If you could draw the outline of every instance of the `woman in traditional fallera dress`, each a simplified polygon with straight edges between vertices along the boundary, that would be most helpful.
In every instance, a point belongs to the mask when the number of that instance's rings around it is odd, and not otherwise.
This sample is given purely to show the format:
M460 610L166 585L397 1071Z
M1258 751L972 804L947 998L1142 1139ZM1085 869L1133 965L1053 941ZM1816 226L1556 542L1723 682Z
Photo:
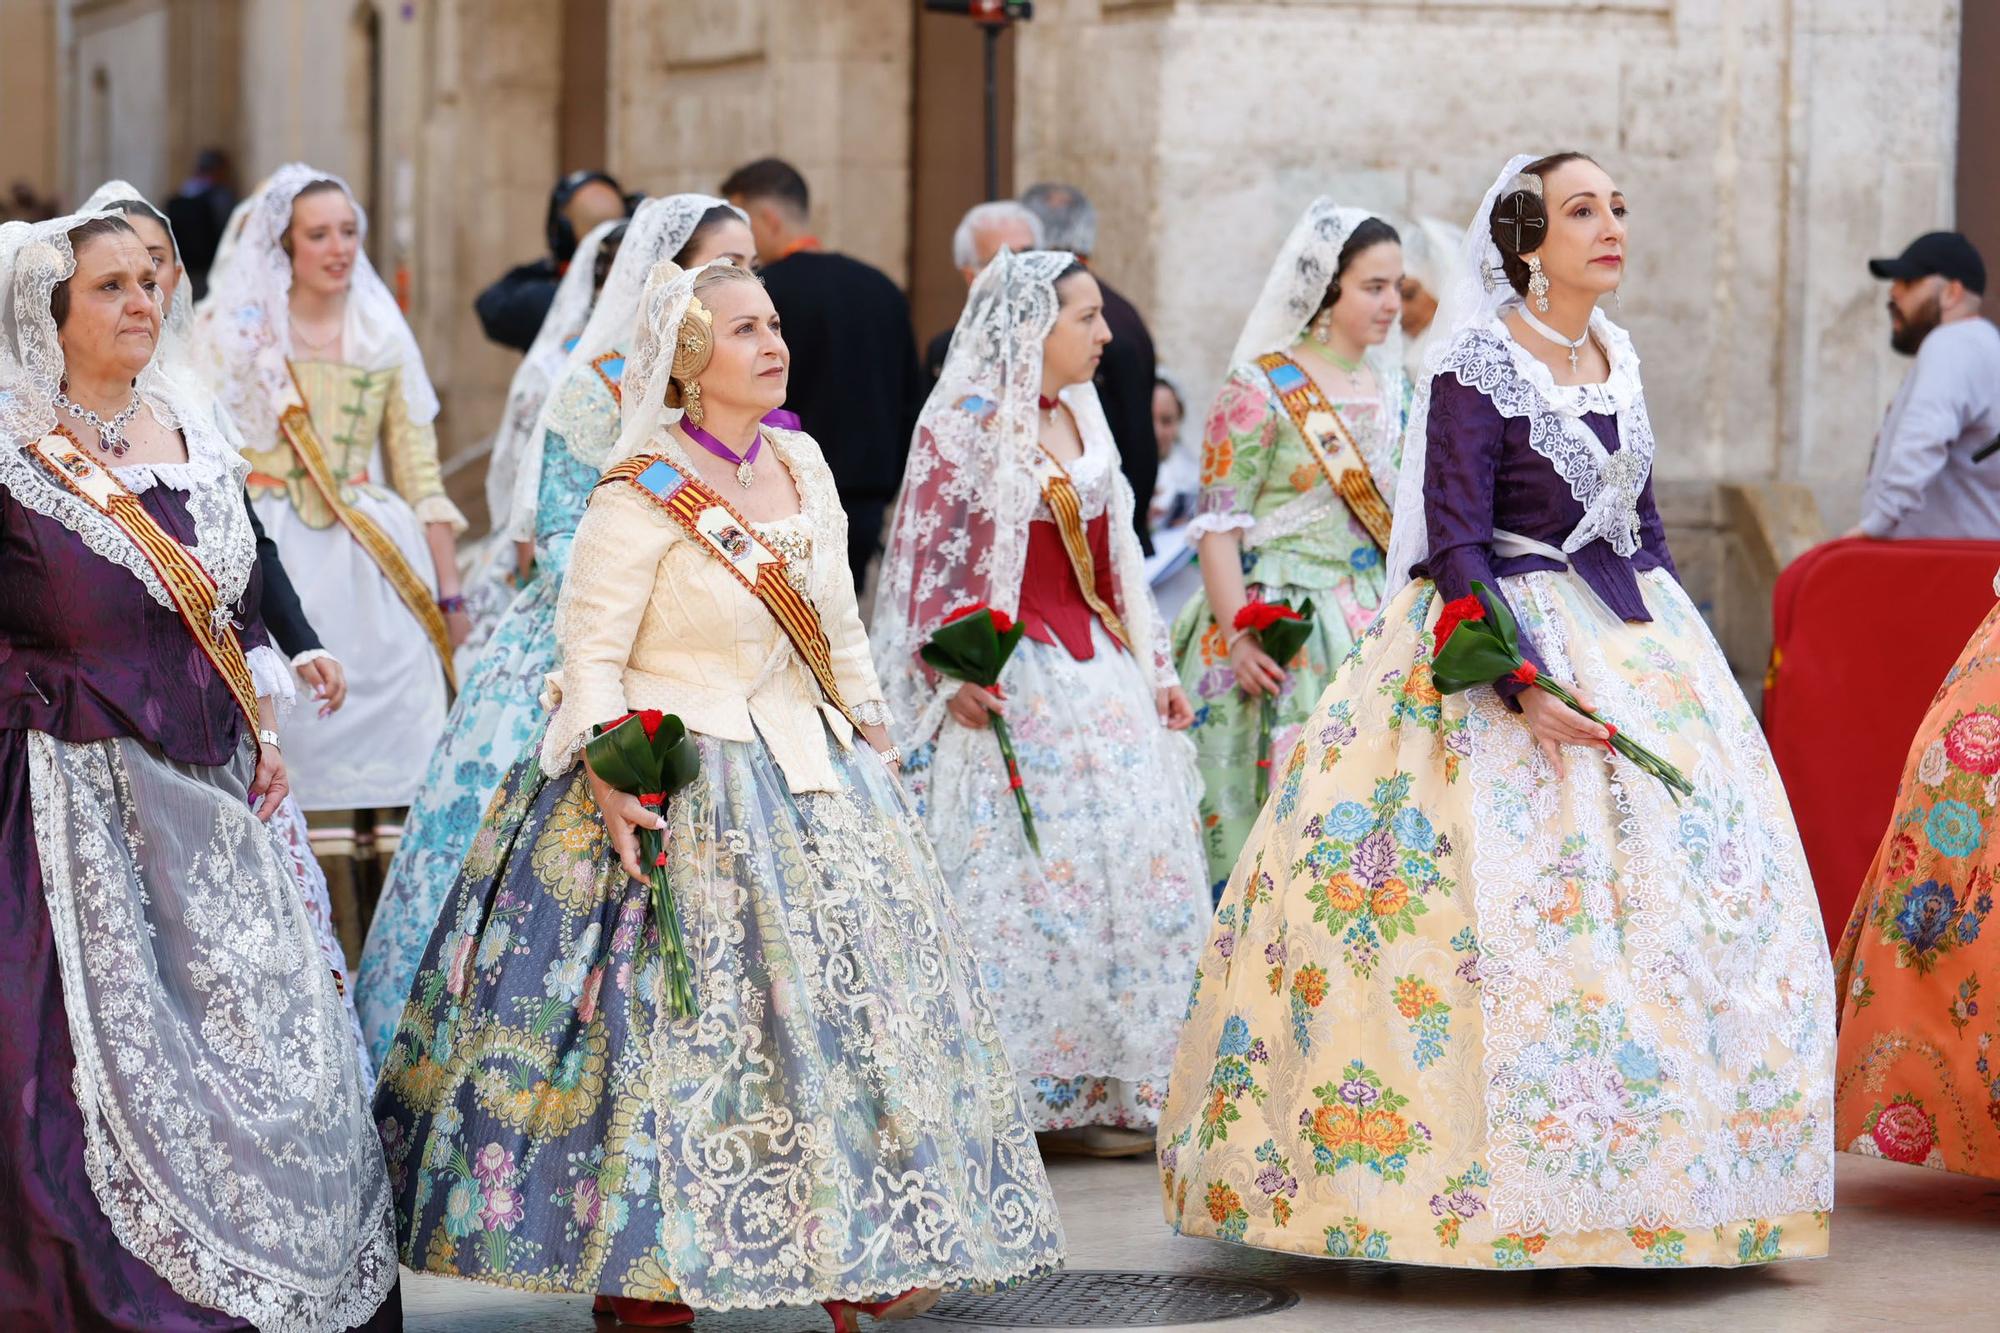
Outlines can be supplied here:
M344 943L357 951L411 798L445 722L451 650L467 629L457 590L454 538L465 522L444 492L433 423L439 407L409 326L365 253L366 218L347 186L330 174L296 162L273 173L244 217L241 234L211 272L210 289L195 318L198 353L206 378L243 435L256 511L294 577L305 607L349 672L350 700L333 716L300 709L282 727L337 909Z
M522 492L522 476L536 467L527 447L551 391L561 376L582 334L627 228L627 218L597 224L578 242L539 331L512 377L500 420L488 445L485 485L489 532L483 537L462 547L459 556L469 629L454 658L462 694L478 658L510 604L535 573L534 505ZM530 473L526 486L536 484Z
M514 514L520 529L534 534L536 554L532 576L495 628L486 650L463 684L408 820L368 933L360 968L360 1001L372 1057L384 1058L419 963L494 792L511 767L533 747L547 716L540 702L544 679L557 663L556 612L575 530L619 432L619 387L647 276L660 260L670 258L686 267L724 258L747 267L755 245L742 215L719 199L698 193L645 200L631 219L596 308L536 423L536 441L522 451ZM553 311L560 313L566 304L560 291Z
M303 1331L399 1325L387 1184L348 1021L268 819L287 790L266 682L285 673L260 622L257 554L242 496L244 467L202 396L151 364L162 313L150 255L122 216L103 214L0 227L0 660L0 1080L26 1108L0 1120L0 1323L10 1328Z
M977 924L976 947L1033 1123L1048 1147L1110 1155L1149 1150L1210 902L1198 834L1187 702L1177 682L1131 520L1134 499L1090 377L1109 337L1095 280L1064 251L998 256L975 282L940 378L918 421L877 604L872 643L903 748L913 756L910 782L963 916ZM955 609L976 602L1018 618L1026 630L993 693L936 675L918 653ZM1042 848L1031 848L988 716L1005 713Z
M1475 214L1444 340L1406 443L1390 562L1400 587L1326 690L1244 849L1215 916L1161 1127L1166 1215L1180 1232L1302 1253L1458 1266L1733 1265L1826 1254L1833 1183L1833 989L1814 897L1788 804L1760 731L1711 635L1675 578L1650 490L1653 439L1632 342L1595 307L1623 272L1624 197L1587 157L1510 161ZM1431 680L1432 626L1478 580L1518 616L1527 657L1683 771L1695 790L1679 805L1653 776L1608 753L1606 728L1512 678L1441 699Z
M259 614L278 653L250 655L260 695L270 695L281 720L296 703L294 671L324 709L337 710L345 696L344 669L323 647L299 606L274 544L264 537L252 509L248 515L257 544L260 594ZM126 181L116 180L99 187L81 211L87 213L110 211L124 215L153 262L163 310L160 336L151 367L211 403L220 436L240 451L240 436L219 403L200 389L201 379L191 363L191 298L181 288L185 273L170 222ZM346 954L337 940L327 881L312 853L307 822L294 797L288 794L268 823L278 838L319 941L323 961L334 976L359 1044L361 1033ZM364 1052L362 1082L372 1088L375 1070Z
M686 272L667 262L653 271L624 392L620 443L576 533L557 624L561 661L546 738L502 782L419 968L378 1089L376 1108L394 1180L403 1260L418 1270L531 1289L599 1293L625 1321L684 1322L705 1311L825 1302L840 1329L855 1329L859 1313L915 1314L943 1287L1020 1278L1059 1263L1063 1244L1053 1202L990 1007L945 883L897 780L848 570L844 522L830 472L809 436L758 424L784 398L786 355L769 299L747 270L723 264ZM657 814L601 784L578 758L594 728L636 709L664 709L684 719L700 757L700 776ZM699 1015L677 1020L665 1006L659 937L632 832L639 823L668 830L667 866L691 961Z
M1198 546L1206 595L1183 606L1172 635L1181 680L1196 708L1193 729L1203 786L1201 807L1209 881L1218 896L1257 813L1260 764L1280 768L1334 670L1382 606L1385 548L1409 393L1400 362L1401 247L1394 228L1367 213L1319 198L1310 205L1283 246L1231 357L1232 368L1210 414L1203 446L1200 498L1187 534ZM1293 662L1275 663L1248 631L1234 628L1237 612L1251 599L1314 606L1314 630ZM1265 695L1278 696L1270 752L1259 753L1260 715Z
M1984 931L1994 905L2000 805L2000 608L1982 623L1947 676L1915 737L1884 838L1846 926L1835 960L1841 1006L1835 1115L1837 1143L1848 1152L2000 1179L2000 1007L1993 991L1982 988L1981 973L1991 982L2000 932Z

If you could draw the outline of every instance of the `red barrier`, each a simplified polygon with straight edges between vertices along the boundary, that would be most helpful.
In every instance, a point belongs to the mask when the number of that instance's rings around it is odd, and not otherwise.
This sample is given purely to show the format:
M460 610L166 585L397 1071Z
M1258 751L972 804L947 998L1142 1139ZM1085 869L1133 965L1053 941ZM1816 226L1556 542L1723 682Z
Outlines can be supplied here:
M2000 564L2000 542L1841 540L1814 548L1782 571L1774 591L1774 649L1764 697L1764 726L1798 823L1830 941L1836 944L1887 824L1912 739L1945 675L1995 601L1995 573Z

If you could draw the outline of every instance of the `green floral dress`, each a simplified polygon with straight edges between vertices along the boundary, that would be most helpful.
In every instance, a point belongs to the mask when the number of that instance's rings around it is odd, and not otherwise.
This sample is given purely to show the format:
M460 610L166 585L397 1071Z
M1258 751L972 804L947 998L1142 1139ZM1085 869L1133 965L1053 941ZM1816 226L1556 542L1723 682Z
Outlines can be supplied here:
M1330 484L1264 371L1253 362L1236 366L1219 393L1204 432L1199 506L1189 529L1190 542L1218 530L1239 532L1245 579L1253 596L1297 605L1310 596L1317 610L1316 628L1298 657L1285 665L1288 678L1278 703L1270 757L1276 774L1340 661L1379 611L1384 591L1384 555ZM1204 788L1201 813L1211 886L1219 894L1259 811L1256 795L1259 704L1237 687L1227 654L1228 627L1217 624L1204 596L1186 604L1175 624L1172 642L1180 677L1194 707L1193 738ZM1408 403L1407 382L1394 380L1383 398L1331 399L1391 503Z

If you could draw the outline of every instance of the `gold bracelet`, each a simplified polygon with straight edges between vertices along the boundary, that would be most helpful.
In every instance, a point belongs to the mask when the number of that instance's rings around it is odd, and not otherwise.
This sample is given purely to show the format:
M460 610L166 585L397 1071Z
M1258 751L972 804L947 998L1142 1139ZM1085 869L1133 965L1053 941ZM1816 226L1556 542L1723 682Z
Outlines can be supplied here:
M1226 639L1225 648L1226 652L1232 651L1236 644L1246 637L1256 633L1252 628L1245 627L1236 630Z

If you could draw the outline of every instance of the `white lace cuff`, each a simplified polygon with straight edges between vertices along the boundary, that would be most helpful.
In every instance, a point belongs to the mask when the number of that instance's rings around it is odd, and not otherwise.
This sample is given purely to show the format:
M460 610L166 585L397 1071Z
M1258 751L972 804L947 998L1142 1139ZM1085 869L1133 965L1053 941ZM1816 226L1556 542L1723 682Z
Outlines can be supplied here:
M245 657L252 676L254 690L259 698L271 698L278 716L282 719L295 703L297 695L289 666L281 654L267 644L249 649Z
M416 518L423 524L444 523L451 526L454 535L461 534L467 529L468 523L461 511L442 493L418 500L413 507Z
M290 663L292 669L296 671L317 661L333 659L334 655L324 647L303 651L291 658Z
M1255 527L1256 519L1248 514L1231 512L1227 513L1201 513L1194 516L1186 526L1186 541L1191 545L1210 533L1224 533L1239 530L1247 531Z
M885 701L877 699L863 702L853 708L855 719L863 725L887 727L891 721L891 715Z

